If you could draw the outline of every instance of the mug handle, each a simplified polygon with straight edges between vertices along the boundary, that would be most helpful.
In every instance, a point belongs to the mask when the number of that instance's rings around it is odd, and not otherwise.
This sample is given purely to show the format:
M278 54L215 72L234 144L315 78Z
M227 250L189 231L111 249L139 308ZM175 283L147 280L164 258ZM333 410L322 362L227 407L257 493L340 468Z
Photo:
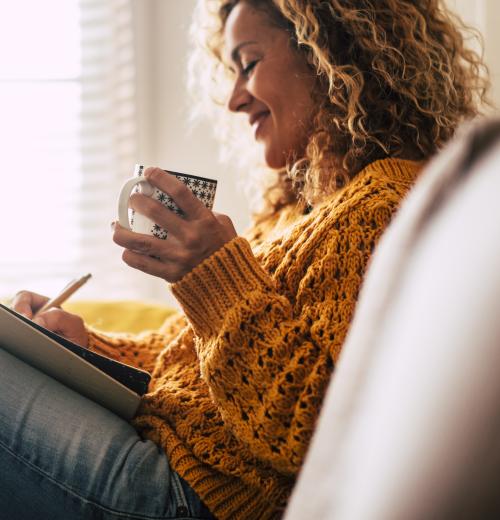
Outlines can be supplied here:
M142 193L150 197L154 192L154 188L146 179L139 177L134 177L126 181L122 187L119 195L118 204L118 218L120 226L132 231L132 229L130 225L128 212L130 196L134 187L138 184L141 184L140 188Z

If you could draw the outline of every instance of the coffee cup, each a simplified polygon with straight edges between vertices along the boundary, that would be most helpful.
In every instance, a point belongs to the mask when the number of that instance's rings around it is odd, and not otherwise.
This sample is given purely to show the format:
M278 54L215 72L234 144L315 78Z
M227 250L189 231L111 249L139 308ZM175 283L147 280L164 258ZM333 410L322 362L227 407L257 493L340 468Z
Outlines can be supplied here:
M118 201L118 217L120 225L125 228L138 233L148 234L164 240L169 232L160 226L147 217L129 208L129 200L132 193L137 191L160 202L167 208L182 217L183 215L182 211L168 194L151 185L143 176L144 166L137 164L134 170L134 177L126 180L121 189ZM166 175L173 175L187 186L193 193L208 209L212 209L214 201L217 184L216 180L210 179L189 174L164 170Z

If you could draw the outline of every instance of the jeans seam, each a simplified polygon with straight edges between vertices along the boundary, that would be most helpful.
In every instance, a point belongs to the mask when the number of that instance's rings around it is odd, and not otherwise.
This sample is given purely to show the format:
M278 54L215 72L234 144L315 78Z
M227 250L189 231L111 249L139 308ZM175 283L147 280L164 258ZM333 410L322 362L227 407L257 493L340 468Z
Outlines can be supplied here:
M171 477L172 486L176 498L177 504L176 508L179 509L179 501L183 507L184 506L189 513L189 515L192 515L191 507L190 507L180 480L180 477L175 470L172 470Z
M126 513L105 506L82 496L70 487L58 481L52 476L28 460L16 453L0 439L0 447L2 448L13 457L33 471L43 476L53 484L62 490L83 502L99 509L107 513L123 518L142 520L173 520L174 518L177 520L182 520L175 517L156 516ZM187 516L185 520L189 520Z

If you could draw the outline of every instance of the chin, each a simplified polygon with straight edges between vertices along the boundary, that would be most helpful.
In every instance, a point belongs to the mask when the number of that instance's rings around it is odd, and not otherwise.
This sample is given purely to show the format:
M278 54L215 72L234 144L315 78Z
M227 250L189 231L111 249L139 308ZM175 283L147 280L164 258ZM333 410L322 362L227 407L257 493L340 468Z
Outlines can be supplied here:
M281 169L285 167L286 163L285 154L281 152L280 154L275 151L269 150L266 149L264 153L265 162L268 167L272 169Z

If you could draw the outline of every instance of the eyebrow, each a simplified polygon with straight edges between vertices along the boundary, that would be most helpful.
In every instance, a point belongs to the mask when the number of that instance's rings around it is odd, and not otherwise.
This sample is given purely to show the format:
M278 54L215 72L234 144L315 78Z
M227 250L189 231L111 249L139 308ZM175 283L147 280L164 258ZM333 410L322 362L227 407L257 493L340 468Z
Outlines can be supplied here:
M231 55L231 60L236 63L239 59L240 49L245 46L251 44L257 44L258 42L254 40L247 40L249 41L244 41L237 45L232 51L230 57Z

